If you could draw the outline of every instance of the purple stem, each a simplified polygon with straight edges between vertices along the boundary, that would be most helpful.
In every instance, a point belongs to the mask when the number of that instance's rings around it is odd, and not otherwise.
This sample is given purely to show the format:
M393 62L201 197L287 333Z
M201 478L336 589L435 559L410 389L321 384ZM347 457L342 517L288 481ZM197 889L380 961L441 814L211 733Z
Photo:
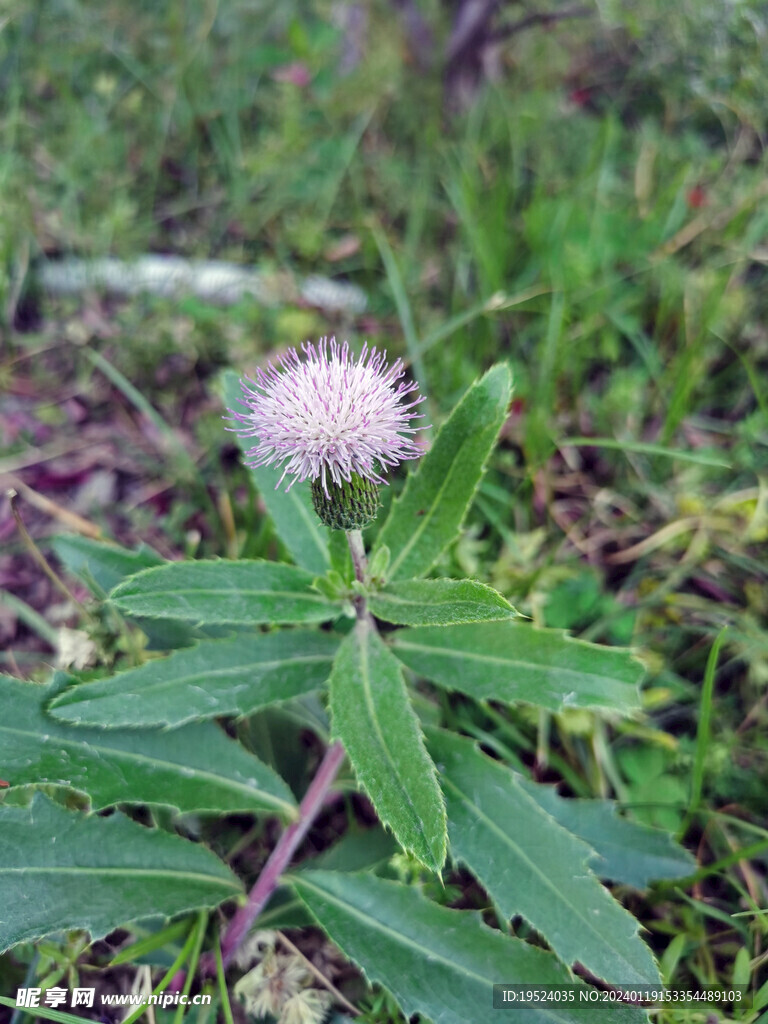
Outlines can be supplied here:
M322 807L345 757L343 745L337 742L329 746L315 776L301 801L298 818L284 831L269 857L249 895L247 904L239 909L230 922L224 934L221 945L223 965L228 966L251 927L279 883L280 878Z

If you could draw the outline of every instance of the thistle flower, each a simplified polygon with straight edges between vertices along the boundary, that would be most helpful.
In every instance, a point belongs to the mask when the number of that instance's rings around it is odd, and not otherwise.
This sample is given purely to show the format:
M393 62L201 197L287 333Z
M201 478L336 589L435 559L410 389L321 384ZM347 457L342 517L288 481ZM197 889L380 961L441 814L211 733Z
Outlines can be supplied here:
M246 452L246 460L254 467L286 464L276 487L289 475L288 491L296 482L311 479L315 507L322 521L335 528L356 529L373 519L378 503L377 483L387 483L381 472L421 453L411 436L420 428L410 424L422 415L413 410L423 399L418 397L404 404L402 399L413 394L418 385L400 381L406 371L400 358L387 367L385 353L365 345L356 361L348 344L322 338L316 346L308 342L302 346L306 359L302 360L294 348L279 358L280 370L270 363L266 370L257 369L256 378L242 381L244 412L233 411L241 436L258 438L258 443Z

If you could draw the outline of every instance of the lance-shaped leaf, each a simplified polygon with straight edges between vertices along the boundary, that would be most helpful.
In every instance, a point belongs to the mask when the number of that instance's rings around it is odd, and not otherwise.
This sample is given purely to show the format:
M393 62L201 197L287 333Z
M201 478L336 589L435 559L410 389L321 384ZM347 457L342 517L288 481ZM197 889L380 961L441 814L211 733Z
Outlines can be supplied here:
M440 579L436 580L410 580L389 584L369 596L368 604L373 614L384 621L400 625L421 626L443 626L463 623L507 619L515 615L515 611L503 596L490 587L478 582L467 580Z
M29 807L0 807L0 952L20 942L29 941L55 932L83 928L97 939L119 926L149 916L169 917L194 908L212 907L241 893L241 884L231 871L204 847L163 831L146 828L117 813L108 817L70 813L38 793Z
M653 880L685 877L696 870L696 861L686 850L677 844L667 832L619 817L615 802L604 800L567 799L558 795L552 786L539 784L520 778L519 783L536 802L565 828L588 843L595 853L588 863L597 876L643 889Z
M327 682L339 638L327 633L296 630L236 637L220 641L203 641L196 648L182 650L106 679L75 686L56 696L49 705L49 711L56 717L79 724L116 728L126 726L177 726L190 721L228 714L245 715L259 708L285 701L320 688Z
M310 589L314 578L311 573L297 567L266 561L201 560L169 563L141 571L116 587L109 599L126 615L173 619L205 624L303 623L328 621L339 614L340 608Z
M297 565L316 575L323 575L330 568L329 547L331 532L321 524L313 507L308 483L296 484L287 491L285 481L278 486L281 472L274 467L248 467L274 525L278 535ZM228 409L234 410L241 409L242 390L238 374L232 370L225 370L219 377L223 402ZM247 452L255 443L253 438L246 439L237 434L237 441L242 453Z
M50 542L56 554L68 571L77 576L97 598L102 598L126 578L145 568L166 564L166 560L146 545L142 545L136 550L130 550L113 543L99 542L86 537L71 535L60 535L51 538ZM195 629L190 623L168 620L159 620L133 617L147 637L147 645L149 650L167 650L191 645L195 639ZM206 631L209 635L224 627L211 627Z
M571 986L574 980L555 957L520 940L487 928L476 913L448 909L427 901L417 888L363 874L308 870L291 877L292 885L315 919L348 958L357 963L371 982L378 982L393 994L406 1018L417 1013L434 1024L495 1024L500 1015L493 1007L493 983ZM551 1009L529 1008L513 1016L528 1024L591 1024L595 1019L594 1008L578 1008L574 1001ZM606 1024L641 1024L648 1015L629 1006L601 1010L598 1018Z
M358 622L342 643L335 660L330 681L330 700L334 736L343 742L357 777L370 797L382 823L391 828L399 843L433 871L440 871L445 858L446 842L444 806L434 767L424 747L418 720L410 705L400 666L368 621Z
M165 564L166 560L152 549L144 545L136 550L130 550L120 546L76 535L59 535L49 539L52 547L67 569L88 584L93 584L101 594L106 594L121 582L124 578L144 569Z
M556 822L521 787L515 774L479 751L473 741L438 730L428 730L429 746L438 765L447 804L450 846L453 856L467 866L479 879L506 919L519 913L540 932L558 956L567 964L580 963L596 976L616 985L657 984L661 978L649 949L637 934L638 923L611 895L585 865L593 851Z
M2 676L0 680L0 705L4 711L0 723L0 746L4 777L11 786L46 785L66 786L87 794L95 810L125 802L164 805L186 812L266 810L289 818L295 811L295 801L289 788L275 772L228 737L213 723L190 725L175 731L86 729L61 722L44 713L41 706L49 694L43 687Z
M625 712L639 706L638 685L644 673L641 664L625 649L605 647L576 640L557 630L537 629L526 623L500 622L447 627L399 630L392 637L393 652L412 670L446 688L463 692L477 699L489 699L507 702L523 701L556 711L566 707L599 707Z
M457 537L464 518L484 471L486 461L505 419L511 395L511 379L509 369L502 364L494 367L472 386L440 430L430 451L421 459L417 469L409 475L401 496L393 502L389 515L377 538L373 553L382 545L387 545L392 553L388 576L393 581L426 574L445 548Z

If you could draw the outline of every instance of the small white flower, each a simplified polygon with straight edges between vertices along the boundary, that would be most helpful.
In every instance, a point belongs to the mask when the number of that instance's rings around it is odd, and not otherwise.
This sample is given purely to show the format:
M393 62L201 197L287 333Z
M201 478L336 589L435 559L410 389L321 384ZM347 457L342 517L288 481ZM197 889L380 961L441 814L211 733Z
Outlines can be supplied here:
M306 359L302 360L294 348L279 359L280 370L269 364L267 370L257 370L255 379L242 380L244 413L232 410L240 436L257 438L257 444L245 454L253 467L286 464L277 486L288 476L292 476L288 489L299 480L319 480L326 497L329 483L338 487L352 479L353 474L376 483L386 482L380 471L422 454L411 436L420 428L412 426L412 421L423 417L413 409L424 400L420 396L404 404L401 399L414 393L418 384L400 381L406 371L400 358L387 368L386 353L365 345L356 361L346 341L340 347L334 339L322 338L316 346L308 342L302 346Z
M82 670L98 662L98 650L90 636L84 631L62 626L57 632L58 653L56 664L57 668Z

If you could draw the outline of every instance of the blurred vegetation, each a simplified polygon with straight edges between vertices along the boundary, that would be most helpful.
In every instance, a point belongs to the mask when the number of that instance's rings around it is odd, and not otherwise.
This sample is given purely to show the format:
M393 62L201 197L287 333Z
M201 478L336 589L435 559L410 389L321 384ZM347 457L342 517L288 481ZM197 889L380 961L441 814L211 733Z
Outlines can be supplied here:
M447 93L446 51L461 5L429 1L418 7L431 34L426 60L400 4L225 0L177 4L11 0L0 34L0 299L6 322L0 380L12 395L21 378L48 395L62 383L87 395L95 370L86 352L96 350L145 396L194 459L138 458L142 482L172 489L163 511L138 504L125 516L139 538L158 528L177 552L272 554L277 541L251 501L215 404L214 374L226 364L248 372L271 351L326 333L366 339L404 357L430 397L432 422L438 422L475 376L500 357L511 361L517 386L511 414L467 531L441 572L464 571L491 582L537 622L570 629L589 639L636 646L649 666L646 720L609 723L579 711L546 721L522 709L513 720L463 701L451 709L458 727L580 795L615 795L637 819L681 833L703 868L686 892L662 887L626 897L647 928L667 978L677 983L751 981L768 1004L766 889L768 858L768 597L768 189L766 183L768 9L757 0L716 3L598 0L589 15L504 34L521 9L502 5L475 63L484 70L458 104ZM317 272L356 282L369 295L366 315L330 322L313 308L261 308L247 301L223 311L197 301L53 299L40 294L35 275L41 261L69 255L134 257L147 251L220 258L298 274ZM109 421L118 405L136 412L125 388L92 398L88 415ZM53 401L35 414L54 429L76 434ZM702 686L711 645L727 626L711 690ZM34 433L24 428L9 438L8 458L28 452ZM386 998L373 996L368 1020L396 1020ZM91 513L108 534L116 529L108 508Z

